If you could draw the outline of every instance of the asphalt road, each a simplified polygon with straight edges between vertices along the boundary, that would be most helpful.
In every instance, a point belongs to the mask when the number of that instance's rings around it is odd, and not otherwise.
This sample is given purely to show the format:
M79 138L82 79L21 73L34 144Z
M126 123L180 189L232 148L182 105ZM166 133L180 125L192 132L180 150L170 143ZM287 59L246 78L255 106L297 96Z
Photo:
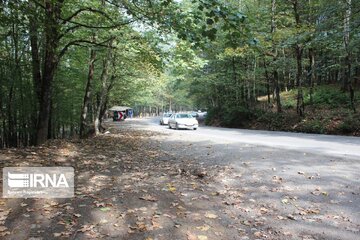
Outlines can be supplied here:
M140 129L153 131L159 133L154 139L162 151L169 152L175 158L180 156L198 163L206 169L210 169L214 166L224 166L231 169L230 173L223 175L222 179L213 180L212 186L220 191L232 189L228 193L238 192L241 196L241 209L247 210L239 213L241 217L248 213L250 218L255 216L260 208L265 206L272 211L272 217L268 216L266 224L292 237L288 239L360 239L360 138L352 137L280 132L206 127L201 127L197 130L176 130L170 129L166 126L159 126L159 118L128 119L118 125L130 129ZM232 196L224 194L224 199Z
M168 126L159 126L159 118L148 118L140 120L138 119L132 119L137 123L137 127L169 134L176 137L185 138L191 141L207 140L216 143L245 143L255 145L302 152L303 153L311 153L329 156L352 158L360 160L360 137L337 136L314 134L294 133L288 132L266 131L224 128L201 126L197 131L187 130L177 130L168 129Z

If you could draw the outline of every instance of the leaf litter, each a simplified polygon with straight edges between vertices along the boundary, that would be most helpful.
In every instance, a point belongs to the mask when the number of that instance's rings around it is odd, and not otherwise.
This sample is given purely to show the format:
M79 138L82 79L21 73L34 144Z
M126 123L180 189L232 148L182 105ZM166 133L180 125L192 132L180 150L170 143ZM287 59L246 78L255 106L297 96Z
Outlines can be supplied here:
M164 229L178 229L183 233L183 239L228 239L235 236L254 238L288 239L294 236L294 232L271 228L269 223L275 221L304 221L321 214L320 208L316 206L299 206L297 196L283 195L280 199L280 204L269 205L247 195L250 190L245 180L246 175L251 176L254 182L264 177L260 174L253 171L251 162L243 162L243 170L239 172L230 166L200 164L195 158L182 157L171 151L161 149L155 139L156 133L145 131L127 131L116 129L110 129L111 133L91 139L66 141L62 140L49 141L45 146L19 149L1 153L6 155L6 162L1 162L2 166L27 166L31 160L31 165L46 166L64 164L75 167L77 179L76 198L61 201L37 199L33 201L25 201L14 204L14 200L0 200L0 236L5 239L10 236L16 238L17 234L11 226L21 226L21 214L25 214L30 218L38 218L33 230L28 231L28 236L51 238L85 238L104 239L114 236L121 236L125 239L131 239L136 236L146 236L141 239L168 239ZM270 193L280 193L289 187L283 185L290 180L279 176L268 175L274 186L257 188ZM244 185L238 187L223 183L225 179L235 179ZM329 196L327 192L317 188L310 194L314 196ZM47 230L46 218L54 222L51 231ZM346 218L336 216L332 219L351 222ZM347 229L356 229L356 225L348 224ZM306 175L304 171L297 171L297 175ZM283 208L289 208L287 213L279 211ZM272 174L277 168L270 168ZM16 211L10 208L16 206ZM196 147L188 144L189 148ZM225 224L222 219L227 219Z

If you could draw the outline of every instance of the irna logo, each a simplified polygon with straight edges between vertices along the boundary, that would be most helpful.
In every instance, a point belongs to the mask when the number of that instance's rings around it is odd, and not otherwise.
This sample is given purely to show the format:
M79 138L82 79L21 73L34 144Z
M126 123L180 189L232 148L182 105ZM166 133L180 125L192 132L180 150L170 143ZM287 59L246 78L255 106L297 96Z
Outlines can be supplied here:
M70 167L5 167L3 170L3 197L6 198L70 198L74 197L74 168Z
M69 187L69 185L64 174L51 174L31 173L27 174L19 173L12 173L8 172L8 186L11 187L44 187L42 188L53 187L58 188L65 187Z

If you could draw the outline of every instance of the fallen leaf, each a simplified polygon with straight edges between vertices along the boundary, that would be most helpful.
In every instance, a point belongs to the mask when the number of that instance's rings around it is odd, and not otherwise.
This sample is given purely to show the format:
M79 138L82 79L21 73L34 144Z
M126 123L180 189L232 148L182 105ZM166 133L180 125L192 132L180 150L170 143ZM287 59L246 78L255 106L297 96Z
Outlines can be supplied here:
M289 214L288 216L287 214L287 218L291 219L292 220L296 220L296 219L293 215Z
M207 236L203 235L199 235L197 236L199 240L206 240L209 238Z
M257 238L262 237L262 233L260 232L255 232L254 234L255 238L256 236Z
M268 211L269 210L263 207L259 209L261 210L260 211L262 214L266 214Z
M211 219L216 219L218 216L212 213L207 213L206 212L205 217Z
M92 230L94 227L94 225L83 225L78 231L85 233L84 232Z
M205 225L203 226L195 227L201 231L206 231L210 229L210 226L209 225Z
M109 211L112 210L108 207L104 207L100 208L100 211L107 212L105 211Z
M187 232L187 240L197 240L197 236L189 232Z
M251 226L251 223L248 221L246 220L242 222L243 224L247 226Z
M143 232L148 230L146 224L144 222L138 221L137 223L136 221L137 228L138 230Z
M105 219L101 219L99 223L101 224L105 224L109 222Z
M153 202L157 201L157 199L153 196L149 195L145 195L139 198L139 199Z

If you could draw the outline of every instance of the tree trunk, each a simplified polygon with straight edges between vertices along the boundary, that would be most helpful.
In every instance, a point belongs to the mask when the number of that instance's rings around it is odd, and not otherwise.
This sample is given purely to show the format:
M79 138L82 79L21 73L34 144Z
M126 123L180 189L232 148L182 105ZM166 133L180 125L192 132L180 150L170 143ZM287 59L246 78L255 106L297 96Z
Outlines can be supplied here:
M88 107L90 104L91 100L91 96L92 84L94 76L94 69L95 65L96 53L94 49L91 49L90 54L89 69L86 87L83 102L81 114L80 129L80 137L82 138L86 136L87 121Z
M30 1L29 4L30 7L33 11L33 13L29 14L29 26L30 44L31 48L32 64L32 75L36 93L38 98L39 103L41 99L41 71L40 66L41 66L39 54L38 41L38 28L37 21L35 16L37 12L33 5L34 5L32 1Z
M232 67L232 75L234 83L235 87L236 85L235 92L236 104L238 107L240 103L239 98L239 92L238 94L239 89L239 85L237 77L237 72L236 68L235 57L232 57L231 61Z
M345 63L346 68L343 80L343 90L345 91L349 90L350 94L350 105L353 111L356 112L355 101L354 102L355 96L355 92L352 85L352 56L352 52L350 48L350 23L352 11L351 4L352 4L352 0L346 0L346 6L347 6L345 14L344 23L344 43L346 52Z
M272 4L271 11L272 15L271 22L272 45L273 56L273 81L275 93L276 103L277 111L278 113L282 112L282 109L280 95L279 78L277 69L275 65L276 65L277 59L277 51L276 46L274 40L274 35L276 31L276 22L275 18L276 10L276 0L272 0Z
M310 97L310 104L313 104L313 92L314 84L316 80L316 76L315 61L315 53L313 48L312 48L310 49L309 50L310 69L310 80L309 85L310 89L309 93Z
M302 48L298 43L295 47L296 56L297 66L296 83L298 88L297 101L297 112L301 117L305 115L304 114L305 109L303 96L302 83L302 56L303 50Z
M343 77L343 85L342 87L344 91L348 91L349 89L349 83L351 80L351 66L352 68L351 59L351 51L349 46L350 44L350 29L351 9L351 0L346 0L346 10L344 20L344 35L343 37L344 41L344 45L346 53L345 60L345 73Z
M40 99L38 119L37 126L37 145L44 143L47 139L48 133L49 122L51 103L51 93L52 85L55 73L58 63L57 49L59 44L59 20L60 18L62 1L45 0L45 20L44 24L45 44L45 55L43 65L43 69L42 80L40 90Z
M100 133L100 128L101 120L100 122L101 114L101 109L104 103L107 93L107 91L109 87L108 79L109 71L109 66L112 56L112 51L111 47L112 45L112 41L110 41L108 50L107 55L103 61L103 68L101 76L101 80L102 86L101 91L99 95L98 103L95 110L95 122L94 120L95 135L99 135Z
M266 63L265 56L263 60L264 64L265 71L266 83L267 95L267 99L268 107L270 107L271 100L270 87L271 84L269 83L271 82L270 79L269 74L267 69L267 65Z
M299 42L295 44L295 52L297 64L296 85L298 87L297 102L297 112L301 117L305 115L304 114L305 109L303 96L302 83L302 58L303 48L302 46ZM300 28L301 25L299 8L299 4L298 0L295 0L291 3L293 3L293 8L296 25L297 28Z

